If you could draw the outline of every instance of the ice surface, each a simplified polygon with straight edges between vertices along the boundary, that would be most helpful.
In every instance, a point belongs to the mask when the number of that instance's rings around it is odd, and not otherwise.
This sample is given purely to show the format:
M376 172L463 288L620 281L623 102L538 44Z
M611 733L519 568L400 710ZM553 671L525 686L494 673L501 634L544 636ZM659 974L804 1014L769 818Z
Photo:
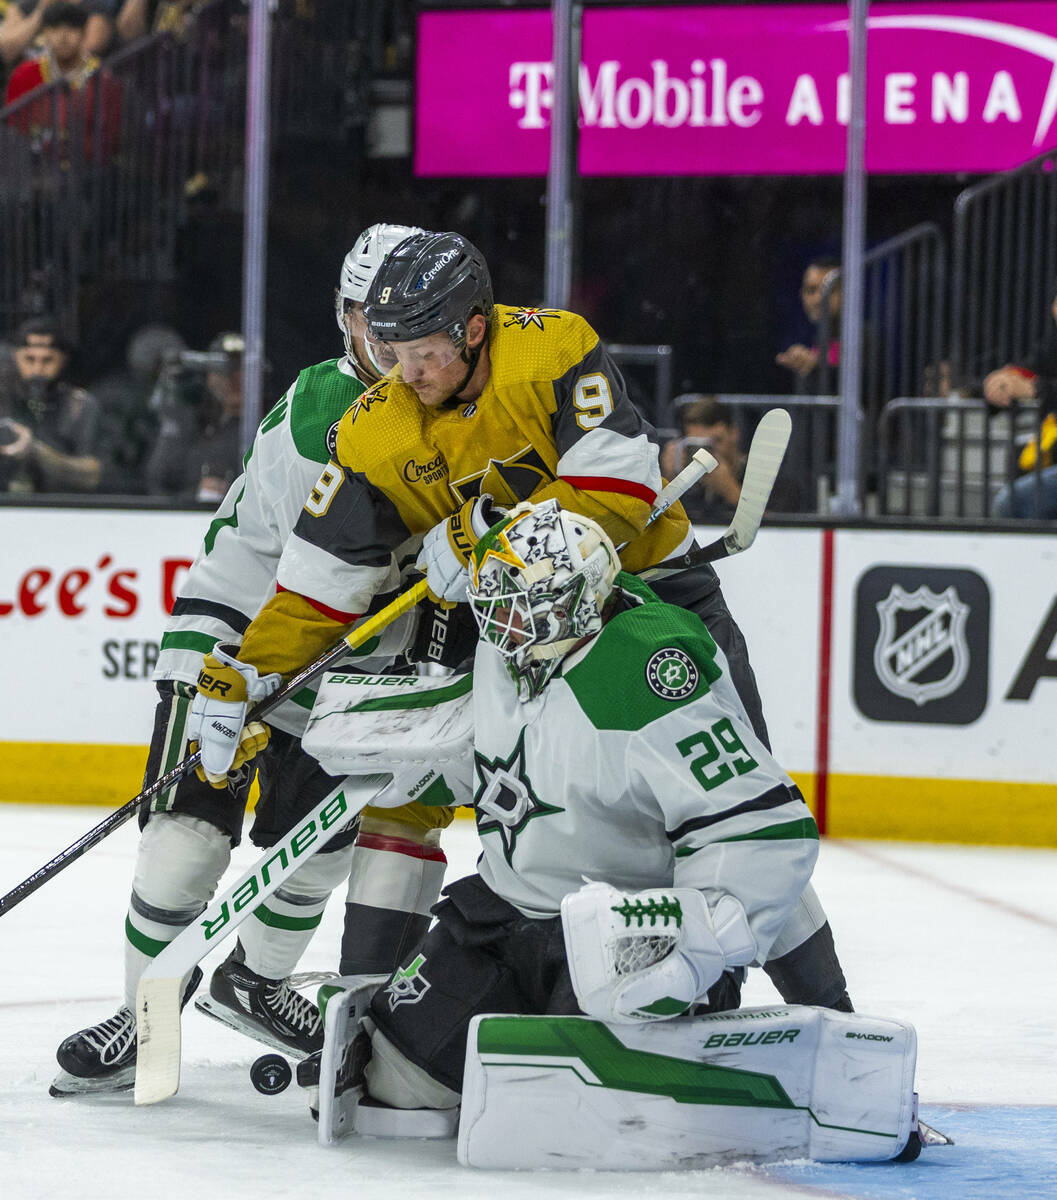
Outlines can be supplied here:
M0 920L3 981L0 994L0 1193L6 1200L159 1198L245 1200L336 1195L356 1200L406 1200L442 1196L460 1200L689 1196L734 1200L811 1196L893 1200L984 1200L1057 1197L1057 851L824 841L816 879L859 1010L911 1020L919 1033L918 1087L924 1120L957 1138L957 1146L928 1151L912 1166L798 1165L661 1174L473 1172L456 1166L453 1144L348 1140L329 1150L320 1149L301 1094L295 1086L275 1098L259 1095L249 1083L248 1066L263 1049L188 1009L184 1021L184 1067L180 1093L162 1105L136 1109L129 1092L106 1098L54 1100L46 1092L55 1070L54 1051L62 1036L112 1013L120 1003L124 920L137 835L134 823L120 830ZM2 806L0 810L0 893L5 893L102 818L101 809ZM299 970L326 970L335 965L342 913L336 896ZM460 820L444 836L452 878L472 871L477 851L473 825ZM773 1004L775 996L763 972L754 972L744 995L745 1004ZM231 879L256 855L245 845L236 852ZM207 973L227 948L207 959Z

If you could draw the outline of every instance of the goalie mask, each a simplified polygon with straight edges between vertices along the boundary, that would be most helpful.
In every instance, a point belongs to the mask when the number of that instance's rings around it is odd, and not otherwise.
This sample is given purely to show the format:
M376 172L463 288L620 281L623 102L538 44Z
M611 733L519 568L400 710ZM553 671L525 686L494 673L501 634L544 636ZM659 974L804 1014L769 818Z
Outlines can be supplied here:
M621 567L615 546L597 522L561 509L556 499L537 504L521 503L479 541L471 558L468 596L482 636L502 655L523 701L538 695L564 659L582 639L596 635L603 627L603 612Z
M374 277L389 253L408 238L424 232L421 228L396 224L377 223L364 230L343 260L335 300L336 320L343 337L346 353L354 367L365 369L368 377L377 372L384 376L389 368L375 361L368 350L369 364L359 360L345 316L353 303L363 305Z

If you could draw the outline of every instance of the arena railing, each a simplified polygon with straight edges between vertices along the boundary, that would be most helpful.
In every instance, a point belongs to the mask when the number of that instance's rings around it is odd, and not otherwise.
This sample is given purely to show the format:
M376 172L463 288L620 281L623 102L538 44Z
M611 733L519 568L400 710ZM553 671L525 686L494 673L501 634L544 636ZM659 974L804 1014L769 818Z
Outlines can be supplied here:
M938 389L945 346L944 326L948 280L947 248L942 230L933 223L921 223L879 244L864 254L864 286L862 404L870 427L875 427L883 406L894 397L919 393L931 378ZM823 395L839 391L839 372L829 348L839 342L840 332L830 315L830 298L842 281L839 268L829 273L823 283L821 316L818 332L820 354L817 391ZM867 450L867 466L874 467Z
M169 282L176 272L177 233L194 205L238 213L243 205L247 15L242 0L213 0L195 11L182 33L148 34L110 56L80 90L62 81L39 88L0 110L0 221L6 252L0 256L0 328L9 329L26 317L43 313L57 317L71 339L80 334L79 286L87 280L104 288L112 281ZM341 140L347 133L350 105L350 61L356 61L360 75L369 74L370 62L351 51L357 39L371 45L367 0L316 0L309 15L299 17L300 7L276 15L274 29L273 129L276 142Z
M639 384L638 394L633 396L646 411L647 416L655 426L670 426L675 424L672 407L673 393L673 346L665 344L650 345L607 343L605 348L622 371L628 367L646 367L652 369L652 397L648 407L646 403L646 388L636 376L634 384L629 376L627 381L635 392L635 384Z
M955 387L977 388L984 375L1007 362L1021 362L1037 347L1051 317L1050 306L1057 289L1057 151L1052 150L1015 169L984 180L963 190L955 202L951 288L951 373Z
M878 512L884 516L988 519L997 491L1019 477L1017 463L1021 449L1039 433L1038 405L1025 405L1003 410L990 409L982 399L908 396L893 399L884 407L878 429ZM1041 488L1042 455L1036 455L1034 473L1036 489Z

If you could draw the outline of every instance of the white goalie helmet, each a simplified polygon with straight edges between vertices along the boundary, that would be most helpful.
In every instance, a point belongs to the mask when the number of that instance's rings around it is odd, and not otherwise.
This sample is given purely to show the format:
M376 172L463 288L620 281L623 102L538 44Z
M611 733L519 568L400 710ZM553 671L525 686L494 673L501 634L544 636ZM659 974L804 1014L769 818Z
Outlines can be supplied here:
M351 334L344 319L347 301L362 304L376 273L388 254L407 238L424 232L421 228L396 224L376 223L362 232L343 260L335 301L336 320L343 337L347 355L355 362Z
M521 503L479 541L471 557L468 597L482 636L503 656L523 700L538 695L566 655L584 638L597 634L603 628L603 613L620 569L618 553L605 531L593 520L561 509L556 499L537 504Z

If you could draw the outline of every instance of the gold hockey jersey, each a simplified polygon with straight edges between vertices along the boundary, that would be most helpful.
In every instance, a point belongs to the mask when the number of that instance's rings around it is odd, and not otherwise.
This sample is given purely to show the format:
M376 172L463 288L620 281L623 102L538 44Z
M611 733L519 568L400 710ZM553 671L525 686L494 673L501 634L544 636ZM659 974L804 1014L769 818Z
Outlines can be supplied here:
M629 542L621 557L626 570L639 571L689 549L694 539L681 504L644 529L661 484L656 433L632 405L620 374L592 328L582 317L557 309L496 306L489 332L490 377L478 399L438 409L425 408L396 372L363 394L339 422L335 456L311 492L277 569L281 592L262 611L247 632L240 657L266 671L292 672L324 650L370 603L375 594L396 584L394 554L414 536L425 532L471 498L486 492L500 506L555 497L565 507L597 520L617 544Z

